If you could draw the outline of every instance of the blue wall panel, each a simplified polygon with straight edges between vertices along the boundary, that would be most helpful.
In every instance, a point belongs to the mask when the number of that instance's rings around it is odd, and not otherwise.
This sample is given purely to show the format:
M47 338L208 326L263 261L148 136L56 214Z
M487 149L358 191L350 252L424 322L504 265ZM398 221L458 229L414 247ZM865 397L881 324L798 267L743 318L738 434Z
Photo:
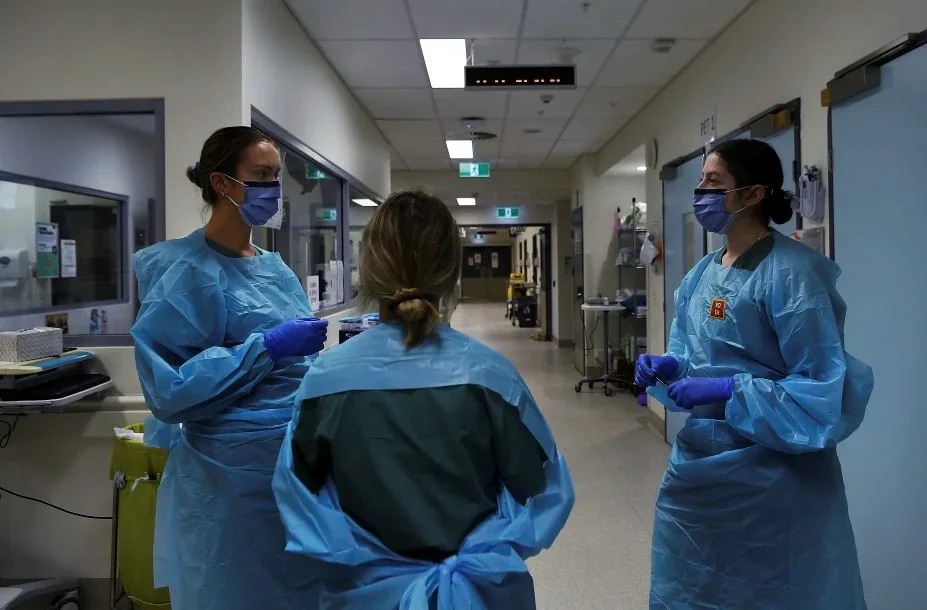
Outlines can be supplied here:
M927 609L927 439L927 412L920 384L927 368L927 299L925 229L927 214L927 47L922 47L882 67L881 89L832 109L833 172L833 225L836 260L845 272L838 286L849 307L845 337L848 350L875 368L875 389L865 420L859 431L840 447L851 514L858 543L868 603L871 610Z

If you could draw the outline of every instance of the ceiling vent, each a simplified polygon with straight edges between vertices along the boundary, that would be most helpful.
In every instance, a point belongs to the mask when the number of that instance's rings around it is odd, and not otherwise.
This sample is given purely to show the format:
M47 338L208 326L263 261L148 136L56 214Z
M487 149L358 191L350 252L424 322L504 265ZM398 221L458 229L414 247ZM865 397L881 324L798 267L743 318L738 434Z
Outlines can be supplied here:
M448 139L453 139L479 141L491 140L497 138L497 134L492 133L484 130L485 119L482 117L463 117L461 120L461 131L447 134Z
M652 41L651 46L651 52L659 54L666 54L670 52L676 44L676 40L671 38L660 38Z

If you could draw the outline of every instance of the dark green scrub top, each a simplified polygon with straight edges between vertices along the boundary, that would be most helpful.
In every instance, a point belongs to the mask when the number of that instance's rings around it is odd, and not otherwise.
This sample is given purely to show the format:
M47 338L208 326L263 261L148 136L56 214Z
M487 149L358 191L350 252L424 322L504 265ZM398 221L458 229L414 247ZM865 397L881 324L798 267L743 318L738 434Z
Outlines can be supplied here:
M244 258L240 253L230 249L207 238L206 239L207 245L221 255L232 258ZM262 255L263 253L259 248L252 246L256 256Z
M769 256L775 244L775 236L770 234L757 241L754 245L738 257L731 267L736 269L740 269L750 271L755 271L760 264ZM722 264L722 259L728 250L725 247L716 257L714 262L718 264Z
M318 493L330 474L337 488L342 509L362 527L375 535L391 550L403 556L438 562L454 554L471 530L497 510L497 496L503 483L520 504L544 489L546 456L539 444L521 420L517 409L497 394L476 384L426 389L367 391L353 391L307 400L302 405L293 441L295 474L311 492Z

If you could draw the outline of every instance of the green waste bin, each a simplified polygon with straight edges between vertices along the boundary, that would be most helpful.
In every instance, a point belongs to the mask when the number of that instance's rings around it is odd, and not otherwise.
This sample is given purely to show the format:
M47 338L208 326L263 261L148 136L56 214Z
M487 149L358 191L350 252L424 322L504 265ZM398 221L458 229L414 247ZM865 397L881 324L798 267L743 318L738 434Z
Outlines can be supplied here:
M116 437L111 462L110 475L114 483L114 525L117 574L112 575L121 582L126 595L137 610L169 610L171 606L167 588L155 588L153 582L153 551L156 505L159 482L167 461L168 451L145 446L144 442ZM132 432L143 433L144 424L134 424L126 427Z

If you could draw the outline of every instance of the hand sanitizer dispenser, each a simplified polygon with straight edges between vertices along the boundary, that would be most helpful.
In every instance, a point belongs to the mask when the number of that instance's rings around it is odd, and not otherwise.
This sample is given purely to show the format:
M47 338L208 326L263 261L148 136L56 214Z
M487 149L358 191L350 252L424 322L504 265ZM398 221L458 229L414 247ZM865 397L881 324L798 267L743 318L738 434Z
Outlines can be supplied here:
M0 251L0 288L6 288L13 287L30 277L29 262L28 252L24 249L5 249Z

